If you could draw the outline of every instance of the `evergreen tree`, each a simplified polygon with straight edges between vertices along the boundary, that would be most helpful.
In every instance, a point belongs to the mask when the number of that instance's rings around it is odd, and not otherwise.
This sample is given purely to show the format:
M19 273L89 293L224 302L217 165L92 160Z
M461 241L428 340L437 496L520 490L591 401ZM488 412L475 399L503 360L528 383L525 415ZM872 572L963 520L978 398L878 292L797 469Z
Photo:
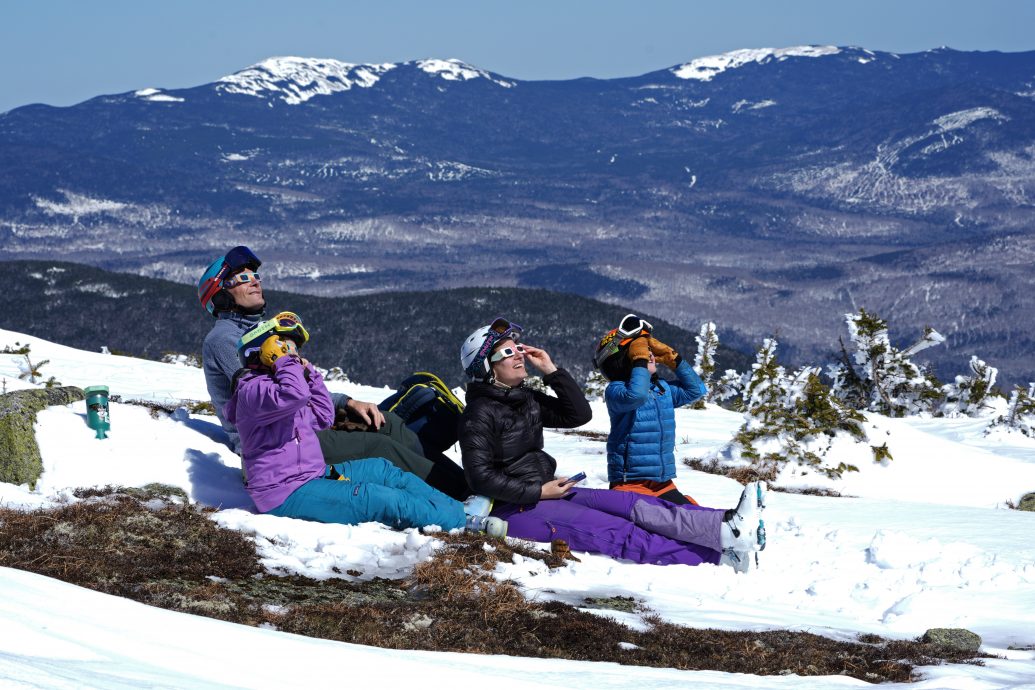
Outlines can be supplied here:
M992 394L998 372L996 368L988 365L976 356L972 356L969 365L972 376L957 376L954 382L943 386L942 391L946 399L940 411L947 416L973 416L980 413L984 409L988 407L987 400Z
M851 346L846 348L842 340L842 361L827 370L833 382L833 393L847 404L859 408L897 417L935 409L944 397L939 382L923 367L912 362L911 357L923 350L944 341L944 337L930 327L926 328L922 338L909 348L900 351L890 344L887 322L861 308L858 314L845 314Z
M727 369L723 375L709 389L708 399L721 404L725 407L737 411L743 411L744 406L742 397L747 376L741 374L733 369Z
M1035 438L1035 381L1026 389L1017 385L1010 397L1006 414L998 417L990 424L989 429L999 426L1018 431L1030 437Z
M777 341L773 339L765 339L759 350L744 392L746 412L766 426L773 426L782 414L782 400L787 394L784 368L777 363L776 356Z
M604 392L609 382L599 370L592 370L589 374L584 385L583 390L587 400L603 400Z
M317 367L318 370L325 381L350 382L349 378L340 366L336 366L329 369L324 369Z
M716 368L715 355L718 348L718 338L716 332L715 324L710 321L701 325L699 333L695 338L697 349L694 361L693 367L707 389L706 395L692 404L692 409L704 409L707 402L712 400L715 394L712 379Z
M759 350L744 392L746 421L733 441L740 456L749 459L760 476L773 479L787 461L810 466L829 476L838 476L845 471L858 469L841 461L836 466L826 459L833 439L843 431L859 442L867 440L861 423L865 420L861 414L830 395L830 389L822 383L817 367L804 367L788 376L776 360L777 341L767 338Z
M524 379L523 387L538 391L548 395L555 396L554 390L545 384L540 376L529 376Z
M716 369L715 356L719 343L715 325L712 321L701 325L699 333L696 337L697 351L694 362L694 368L704 383L709 388Z

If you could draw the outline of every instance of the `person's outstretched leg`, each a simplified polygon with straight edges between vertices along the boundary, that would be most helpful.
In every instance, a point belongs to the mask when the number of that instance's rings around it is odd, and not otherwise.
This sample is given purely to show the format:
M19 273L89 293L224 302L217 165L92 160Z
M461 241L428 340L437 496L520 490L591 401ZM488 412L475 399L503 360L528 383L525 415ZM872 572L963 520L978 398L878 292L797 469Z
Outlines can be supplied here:
M716 552L721 552L721 527L724 511L692 504L676 505L657 497L632 492L577 488L568 501L627 519L647 531L681 541L699 545Z
M423 454L423 447L417 434L407 427L401 418L393 412L383 412L385 423L378 429L376 433L383 435L400 444L404 447L418 454Z
M596 553L640 563L697 565L703 563L719 563L720 552L696 544L684 542L645 530L626 518L597 510L566 499L540 501L532 506L502 505L493 510L492 514L508 521L508 536L543 542L549 542L555 539L565 539L571 550Z
M369 520L376 520L392 526L420 526L436 524L447 530L464 526L466 517L461 503L430 486L412 473L404 472L381 457L338 463L332 466L341 478L339 482L350 484L359 488L353 492L360 501L359 506Z
M466 477L462 468L442 453L437 453L428 458L435 464L424 480L431 486L457 500L462 501L466 500L472 493L467 482Z
M386 459L401 470L412 473L422 479L426 478L434 466L431 460L384 435L370 432L350 432L328 429L316 433L326 463L330 465L341 462L377 457Z

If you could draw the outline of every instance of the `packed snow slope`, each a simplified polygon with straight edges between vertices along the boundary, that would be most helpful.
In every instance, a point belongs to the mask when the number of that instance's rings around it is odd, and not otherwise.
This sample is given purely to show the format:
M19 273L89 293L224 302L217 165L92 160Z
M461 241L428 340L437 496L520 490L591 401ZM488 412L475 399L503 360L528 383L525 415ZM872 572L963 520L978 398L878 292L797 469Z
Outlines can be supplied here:
M868 414L867 433L887 439L894 461L868 465L832 484L845 498L771 492L765 517L770 541L755 572L738 575L726 567L645 566L580 554L581 562L550 571L538 560L500 564L497 576L517 580L529 596L580 604L585 597L631 596L670 621L688 626L746 630L788 628L852 641L860 632L910 639L933 627L965 627L983 636L984 651L1003 656L982 666L925 667L918 688L1035 688L1035 515L1005 508L1035 486L1035 440L1011 434L984 435L987 419L889 419ZM324 688L347 677L392 684L433 676L443 685L575 687L844 688L866 684L841 677L759 677L550 660L382 650L306 638L163 611L19 571L0 568L0 686L17 688L224 687L279 688L303 685ZM402 577L438 546L434 532L394 531L374 523L353 526L323 525L256 514L239 480L239 459L226 448L214 417L188 414L184 408L155 420L144 406L112 403L110 438L98 441L86 424L83 402L39 413L37 435L45 470L36 488L0 484L0 503L29 509L71 499L74 487L161 482L182 487L194 501L219 508L212 519L252 536L269 570L325 578L359 570L359 578ZM40 372L70 386L106 385L121 398L171 402L207 399L200 369L70 349L19 333L0 330L0 345L29 344L32 362L49 359ZM703 411L677 410L679 457L705 457L723 447L741 423L740 415L712 406ZM586 470L590 487L606 486L604 445L598 436L547 432L546 449L558 459L561 475ZM678 484L705 505L732 506L741 491L736 481L681 468ZM33 385L19 378L26 365L24 356L0 353L0 376L7 391ZM329 387L368 400L381 400L389 389L334 382ZM607 431L607 416L601 403L593 402L594 418L584 431ZM643 625L640 614L606 612L635 627ZM290 659L292 663L256 664L255 659Z

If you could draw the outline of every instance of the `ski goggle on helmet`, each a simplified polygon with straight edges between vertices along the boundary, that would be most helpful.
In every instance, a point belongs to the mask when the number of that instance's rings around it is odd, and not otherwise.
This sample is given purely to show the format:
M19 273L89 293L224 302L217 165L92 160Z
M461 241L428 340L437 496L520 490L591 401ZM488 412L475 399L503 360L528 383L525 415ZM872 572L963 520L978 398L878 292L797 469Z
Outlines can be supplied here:
M461 365L468 376L474 379L484 378L491 373L490 354L496 345L503 340L510 339L517 341L523 331L522 327L502 317L498 317L490 324L476 330L466 339L461 348L460 355Z
M238 355L242 365L246 363L249 357L259 352L262 345L270 336L279 336L291 339L300 347L308 341L309 335L304 327L300 318L294 312L281 312L272 318L257 324L242 335L237 344Z
M247 246L237 246L210 264L203 273L197 284L199 302L210 314L214 314L214 297L225 287L224 282L233 274L244 269L250 269L258 281L258 275L253 273L260 267L262 262Z

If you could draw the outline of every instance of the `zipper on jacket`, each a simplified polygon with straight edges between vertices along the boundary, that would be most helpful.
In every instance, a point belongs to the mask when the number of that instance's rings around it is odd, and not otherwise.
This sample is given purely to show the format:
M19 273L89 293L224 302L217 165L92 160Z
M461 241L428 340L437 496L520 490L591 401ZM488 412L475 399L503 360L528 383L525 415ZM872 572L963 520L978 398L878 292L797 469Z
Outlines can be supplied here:
M654 403L660 430L659 437L659 457L662 463L661 470L663 474L664 471L664 462L663 458L664 440L664 421L661 414L660 406L658 400L660 395L656 394L654 396Z
M296 427L294 430L294 439L296 447L296 465L298 470L301 471L301 465L302 467L301 458L300 439L298 430Z

